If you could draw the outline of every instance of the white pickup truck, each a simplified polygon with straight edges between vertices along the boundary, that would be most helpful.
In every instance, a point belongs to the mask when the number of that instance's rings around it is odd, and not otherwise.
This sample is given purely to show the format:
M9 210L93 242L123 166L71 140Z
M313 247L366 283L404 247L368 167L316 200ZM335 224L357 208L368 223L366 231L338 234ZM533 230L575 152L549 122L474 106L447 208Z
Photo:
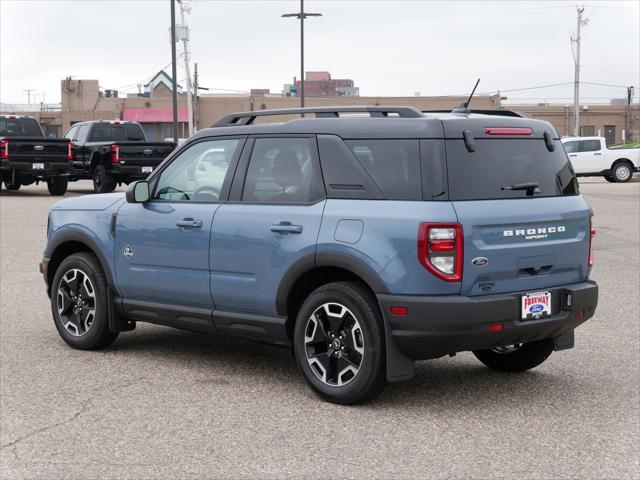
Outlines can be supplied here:
M610 149L606 146L605 137L564 137L562 142L576 174L580 176L603 176L608 182L628 182L636 171L640 171L640 148L620 149Z

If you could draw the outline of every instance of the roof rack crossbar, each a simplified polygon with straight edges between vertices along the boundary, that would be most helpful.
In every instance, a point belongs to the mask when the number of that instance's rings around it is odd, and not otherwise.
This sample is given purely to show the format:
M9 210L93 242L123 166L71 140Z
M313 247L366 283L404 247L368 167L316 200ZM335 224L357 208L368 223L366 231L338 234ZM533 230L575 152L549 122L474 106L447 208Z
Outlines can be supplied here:
M487 115L504 116L524 118L525 116L517 112L509 110L489 109L473 109L464 113L479 114ZM422 110L422 113L426 114L433 113L462 113L448 110Z
M315 118L339 118L341 113L368 113L372 117L383 117L396 116L402 118L419 118L424 116L419 110L412 107L374 106L344 106L342 107L316 107L285 109L262 110L245 112L241 112L229 114L216 121L211 127L235 126L248 125L252 124L257 117L268 116L297 115L295 114L315 114Z

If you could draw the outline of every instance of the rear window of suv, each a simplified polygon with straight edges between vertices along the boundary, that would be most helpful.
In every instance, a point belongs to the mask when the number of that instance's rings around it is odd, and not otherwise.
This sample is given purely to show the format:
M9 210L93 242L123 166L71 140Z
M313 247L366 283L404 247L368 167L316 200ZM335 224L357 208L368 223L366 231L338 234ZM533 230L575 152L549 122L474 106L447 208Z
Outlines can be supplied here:
M475 139L475 152L469 152L465 147L463 140L446 140L449 190L449 199L454 200L469 200L515 198L526 198L526 190L503 190L504 187L527 183L537 183L540 190L534 197L547 197L569 195L577 195L579 192L577 180L564 149L560 141L555 141L555 151L549 152L543 139Z

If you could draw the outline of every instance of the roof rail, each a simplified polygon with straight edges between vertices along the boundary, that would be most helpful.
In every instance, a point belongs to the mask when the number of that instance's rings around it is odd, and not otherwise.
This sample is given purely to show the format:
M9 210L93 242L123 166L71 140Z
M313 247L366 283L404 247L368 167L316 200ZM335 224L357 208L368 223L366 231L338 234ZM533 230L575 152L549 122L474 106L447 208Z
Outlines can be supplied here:
M420 118L424 115L418 110L412 107L374 106L343 106L341 107L316 107L285 109L262 110L245 112L241 112L229 114L216 121L211 127L235 126L248 125L252 124L257 117L303 114L307 113L314 114L316 118L339 118L339 113L368 113L372 117L389 117L389 114L395 114L399 117L404 118Z
M517 112L509 110L503 110L493 109L489 110L481 109L472 109L466 113L489 115L514 117L525 118L525 116ZM456 113L455 111L445 110L424 110L421 112L425 114L434 113Z

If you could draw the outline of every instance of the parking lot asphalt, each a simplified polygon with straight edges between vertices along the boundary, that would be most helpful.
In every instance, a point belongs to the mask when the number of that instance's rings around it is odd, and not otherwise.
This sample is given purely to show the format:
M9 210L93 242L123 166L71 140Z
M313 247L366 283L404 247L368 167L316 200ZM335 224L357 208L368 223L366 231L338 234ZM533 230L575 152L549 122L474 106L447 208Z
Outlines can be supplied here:
M121 334L113 346L101 352L74 351L65 345L55 330L45 289L37 267L45 243L48 208L59 199L48 196L45 185L0 195L0 478L125 478L140 479L163 478L503 478L640 479L640 183L638 178L627 184L610 184L601 179L582 180L582 192L595 210L595 265L592 276L601 285L597 315L576 331L576 348L555 353L539 368L523 374L495 373L484 367L469 353L418 364L414 380L390 385L382 395L364 406L342 407L320 401L305 385L288 350L230 338L202 335L140 323L134 332ZM90 193L89 182L72 183L67 196Z

